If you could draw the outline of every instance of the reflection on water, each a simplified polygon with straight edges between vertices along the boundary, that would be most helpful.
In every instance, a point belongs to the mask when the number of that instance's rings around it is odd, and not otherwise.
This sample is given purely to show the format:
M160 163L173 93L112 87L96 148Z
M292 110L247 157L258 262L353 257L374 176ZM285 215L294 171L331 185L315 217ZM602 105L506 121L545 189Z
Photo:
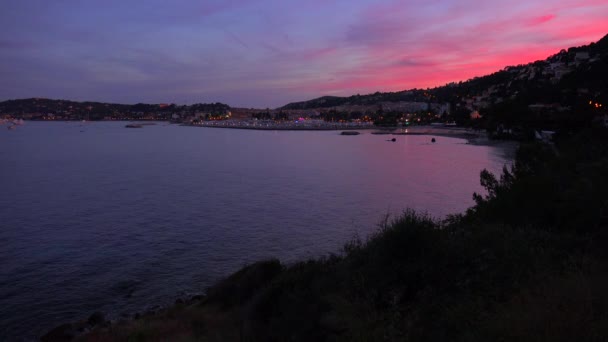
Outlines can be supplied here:
M364 236L371 232L385 213L397 213L407 207L426 211L435 216L463 211L472 204L472 192L481 190L478 178L481 168L498 171L508 159L509 149L465 144L465 140L441 137L433 144L430 136L396 136L396 142L386 142L387 137L364 133L358 136L342 136L337 132L254 131L157 125L125 130L124 123L34 123L28 122L16 131L0 130L0 190L0 266L0 339L38 334L60 323L86 317L96 310L112 314L140 311L151 305L170 303L178 297L203 290L214 281L248 263L262 258L277 257L287 262L337 251L342 244L357 234Z

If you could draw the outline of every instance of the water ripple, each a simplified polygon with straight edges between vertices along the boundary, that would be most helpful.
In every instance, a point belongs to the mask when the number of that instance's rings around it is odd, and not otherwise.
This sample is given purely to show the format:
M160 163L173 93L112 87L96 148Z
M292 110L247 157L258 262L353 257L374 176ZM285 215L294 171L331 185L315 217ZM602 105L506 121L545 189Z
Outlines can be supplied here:
M442 138L436 145L425 144L429 137L419 136L399 137L397 143L385 143L385 137L364 134L348 140L334 132L277 132L187 128L176 126L148 126L137 132L123 128L123 123L92 123L84 133L69 123L29 123L16 132L0 131L0 190L0 313L0 340L30 339L61 323L84 318L96 311L102 311L112 317L144 310L151 306L172 303L177 297L198 292L247 263L264 258L277 257L288 262L335 252L355 235L365 236L373 230L385 212L399 213L405 207L427 210L435 216L461 211L472 205L471 192L480 190L478 176L482 168L499 171L506 159L505 150L493 147L466 145L459 139Z

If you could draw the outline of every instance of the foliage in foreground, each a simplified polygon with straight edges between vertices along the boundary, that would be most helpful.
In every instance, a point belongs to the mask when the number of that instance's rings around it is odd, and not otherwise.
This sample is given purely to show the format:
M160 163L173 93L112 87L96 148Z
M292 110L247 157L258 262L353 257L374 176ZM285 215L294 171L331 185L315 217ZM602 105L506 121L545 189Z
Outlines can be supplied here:
M399 218L383 224L378 231L365 241L354 240L347 244L341 254L286 266L275 260L264 261L248 266L211 288L204 299L172 307L158 314L150 315L128 323L97 329L81 339L99 341L113 340L288 341L600 341L608 339L608 273L605 248L606 202L608 155L608 136L603 129L561 139L555 146L542 145L522 146L513 167L505 170L499 178L483 171L481 181L488 191L486 196L475 195L476 205L465 214L453 216L441 222L408 210Z

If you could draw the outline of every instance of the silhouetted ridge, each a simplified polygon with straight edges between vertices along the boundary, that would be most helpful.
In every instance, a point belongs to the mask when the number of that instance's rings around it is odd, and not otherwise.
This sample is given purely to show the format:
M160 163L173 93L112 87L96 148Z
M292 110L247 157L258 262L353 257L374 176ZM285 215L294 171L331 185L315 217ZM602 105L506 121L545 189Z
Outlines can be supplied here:
M392 123L405 122L408 113L427 114L432 118L446 122L455 122L461 125L484 128L492 132L500 131L526 135L536 129L561 129L588 124L605 114L608 101L608 35L595 43L563 50L543 60L504 68L486 76L473 78L463 82L455 82L434 88L410 90L343 97L323 97L307 101L290 103L281 109L314 110L345 120L355 119L363 114L370 116L378 123L382 121Z

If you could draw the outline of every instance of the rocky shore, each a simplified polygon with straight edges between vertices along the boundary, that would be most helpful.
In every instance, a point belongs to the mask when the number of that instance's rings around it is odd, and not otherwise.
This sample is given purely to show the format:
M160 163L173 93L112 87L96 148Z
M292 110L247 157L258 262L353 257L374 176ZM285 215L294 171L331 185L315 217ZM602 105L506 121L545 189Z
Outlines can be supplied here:
M94 336L98 333L112 331L116 329L123 329L128 326L142 322L159 319L163 319L169 311L193 306L197 307L201 305L207 297L203 295L196 295L186 299L177 299L173 305L166 307L157 306L145 311L131 315L124 315L119 319L109 320L102 312L94 312L88 319L69 323L62 324L52 329L39 338L43 342L64 342L78 340L91 340L89 335Z

